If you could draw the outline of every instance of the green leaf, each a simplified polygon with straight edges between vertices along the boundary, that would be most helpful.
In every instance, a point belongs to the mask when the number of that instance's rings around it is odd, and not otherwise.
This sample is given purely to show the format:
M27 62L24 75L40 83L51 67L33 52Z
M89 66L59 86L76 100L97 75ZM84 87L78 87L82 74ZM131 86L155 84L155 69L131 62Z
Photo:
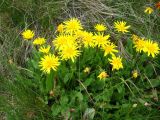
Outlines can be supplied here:
M150 79L150 83L147 84L146 87L147 87L147 89L153 88L152 87L157 87L160 86L160 78L158 76L157 79ZM150 84L151 83L151 84Z
M50 74L47 75L46 84L46 89L48 93L53 87L54 81L54 72L52 71L51 70Z
M67 83L69 81L71 74L72 73L67 73L64 77L64 81L63 79L64 83Z
M123 96L125 93L125 88L123 84L118 86L117 87L118 93Z
M83 96L81 92L76 92L76 97L78 97L78 100L81 101L83 100Z
M102 93L101 94L97 94L97 97L96 95L94 99L96 99L96 101L108 101L109 102L110 101L113 94L113 89L106 89L108 88L104 89Z
M67 95L62 95L60 100L60 104L63 105L69 104L68 103L69 100Z
M89 78L85 80L83 84L84 84L86 88L88 86L92 83L93 79L91 78Z
M150 77L153 75L154 71L153 66L150 64L148 64L145 68L144 70L147 76Z
M95 90L100 90L104 89L105 85L105 80L95 80L92 85L92 88Z
M156 78L158 79L151 79L151 82L153 87L157 87L160 86L160 78Z
M57 104L53 104L51 108L52 114L54 116L58 115L60 113L62 109L62 107L61 106Z
M126 50L127 51L133 55L134 54L133 49L133 43L131 39L128 39L127 42L126 47L127 45Z

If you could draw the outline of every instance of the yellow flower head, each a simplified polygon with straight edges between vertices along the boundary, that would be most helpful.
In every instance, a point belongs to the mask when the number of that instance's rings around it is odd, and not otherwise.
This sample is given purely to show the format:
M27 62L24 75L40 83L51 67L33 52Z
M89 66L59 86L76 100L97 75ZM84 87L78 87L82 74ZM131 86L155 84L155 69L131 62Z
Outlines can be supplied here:
M109 43L110 43L109 39L110 35L105 35L105 36L102 34L98 34L100 35L96 35L92 38L94 38L95 46L102 47L108 44Z
M135 78L139 77L138 76L138 71L136 70L135 69L132 73L132 77Z
M75 61L76 57L78 57L80 55L80 51L79 51L77 46L75 45L69 44L71 45L68 45L64 46L62 50L60 51L60 55L62 59L63 60L67 60L71 59L73 63Z
M75 32L75 35L76 39L82 39L84 36L84 34L86 31L79 30Z
M99 78L100 80L105 78L109 76L105 71L102 72L96 77Z
M50 54L49 55L45 55L42 59L41 57L41 61L39 62L39 66L40 66L42 71L49 74L51 70L52 70L56 71L58 66L60 65L59 58L54 55Z
M51 46L49 44L47 47L43 46L42 45L39 49L39 51L46 54L49 53Z
M85 72L83 73L90 73L91 68L90 67L86 67L83 71Z
M70 35L60 35L56 37L54 41L53 39L53 44L57 50L62 50L64 46L72 44L70 45L76 45L77 44L74 37Z
M95 27L95 29L99 32L105 31L107 29L106 26L105 26L102 24L97 24Z
M148 14L151 14L154 10L150 7L146 7L144 12Z
M159 50L160 50L158 45L159 44L150 40L147 40L145 43L145 47L144 52L147 52L149 57L151 55L154 59L155 55L159 54Z
M126 26L127 23L124 21L116 21L118 22L114 22L114 28L119 32L125 33L130 31L127 30L131 27L130 26Z
M30 30L26 30L22 33L23 39L28 40L33 38L34 36L34 32Z
M139 38L140 39L137 35L133 34L131 38L132 38L134 45L137 41L138 43Z
M94 47L94 43L93 34L88 32L83 32L82 43L83 41L84 47L88 48L89 47Z
M136 51L139 52L144 51L146 48L146 43L144 39L142 38L137 38L135 42L134 43L134 48L136 48Z
M160 50L158 45L159 44L150 40L146 40L143 38L141 38L135 35L132 35L133 43L134 43L134 47L135 47L137 52L141 52L142 51L148 53L148 57L149 56L151 55L154 59L155 55L159 54L159 50Z
M46 39L44 38L39 37L37 38L33 41L34 46L35 45L41 45L45 43L46 41Z
M118 47L112 43L110 43L106 45L103 47L104 52L105 50L104 56L107 56L109 54L113 55L113 54L118 52L119 51L114 48Z
M71 33L71 35L74 31L75 32L79 30L82 30L83 29L80 21L76 18L72 18L69 20L64 22L65 27L64 25L65 29L65 30L67 33Z
M62 23L58 25L57 30L58 32L62 33L64 30L64 25Z
M121 68L123 68L122 59L121 57L112 56L112 59L109 59L110 63L112 66L112 70L116 70L114 69L119 70Z

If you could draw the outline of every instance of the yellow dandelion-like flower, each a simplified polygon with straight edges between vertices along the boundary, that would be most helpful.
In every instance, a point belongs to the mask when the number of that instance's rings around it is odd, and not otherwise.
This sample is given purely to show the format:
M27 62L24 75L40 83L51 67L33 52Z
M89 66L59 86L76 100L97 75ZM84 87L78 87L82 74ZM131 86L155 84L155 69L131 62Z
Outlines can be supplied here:
M96 26L95 24L95 29L99 32L105 31L107 29L105 25L101 24L97 24Z
M72 44L70 45L76 45L77 44L75 40L75 37L74 37L70 35L60 35L56 37L54 41L53 39L53 44L55 47L55 49L60 50L62 50L64 46Z
M154 11L151 7L146 7L144 11L145 13L150 14Z
M119 70L121 68L123 68L122 59L121 57L112 56L112 59L109 59L110 63L112 66L112 70L116 70L114 69Z
M63 60L67 60L71 59L73 63L75 61L76 57L78 57L80 55L80 51L79 51L77 46L73 45L66 45L66 47L65 45L61 51L60 50L60 55L62 59Z
M26 30L22 33L23 39L28 40L33 38L34 36L34 32L30 30Z
M110 43L109 39L110 35L105 35L105 36L102 34L97 34L99 35L94 35L93 39L94 37L95 46L102 47L108 44L109 43Z
M115 49L117 46L115 44L111 43L106 45L102 48L104 51L104 56L107 56L109 54L113 55L113 54L118 52L119 51Z
M81 24L80 20L79 20L76 18L72 18L69 20L64 22L65 27L64 25L65 28L65 32L73 34L71 33L75 32L79 30L82 30L83 29Z
M84 46L84 41L86 40L82 39L87 37L87 34L88 32L80 30L78 31L76 31L74 35L74 37L76 40L76 42L79 46L80 48L83 44Z
M132 77L135 78L139 77L138 76L138 71L136 70L135 69L132 73Z
M33 41L34 46L35 45L41 45L45 43L46 41L46 39L44 38L39 37L37 38Z
M99 78L100 80L105 78L109 76L105 71L102 72L96 77Z
M159 44L150 40L147 40L145 43L145 47L144 52L147 52L149 57L151 55L154 59L155 55L159 54L159 50L160 50L158 45Z
M58 32L63 33L64 29L64 25L62 23L58 25L57 30Z
M84 47L88 48L89 47L94 47L95 44L94 43L93 34L88 32L83 32L82 43L83 41Z
M88 73L89 75L91 68L90 67L86 67L83 71L85 72L83 73Z
M56 71L58 66L60 65L59 58L54 55L50 54L49 55L45 55L42 59L41 57L41 61L39 62L39 66L40 66L42 71L49 74L51 70L52 70Z
M46 54L49 53L51 46L49 44L47 47L43 46L42 45L39 49L39 51Z
M87 31L78 30L77 32L76 30L74 37L76 37L76 39L82 39L84 37L84 33Z
M130 37L132 38L134 45L140 38L140 37L134 34Z
M122 32L123 34L130 31L127 30L131 27L130 26L126 26L127 23L124 21L116 21L118 22L114 22L114 27L118 32Z
M136 51L139 52L144 51L146 48L146 43L144 39L143 38L139 38L135 40L137 41L134 42L134 48L136 48Z

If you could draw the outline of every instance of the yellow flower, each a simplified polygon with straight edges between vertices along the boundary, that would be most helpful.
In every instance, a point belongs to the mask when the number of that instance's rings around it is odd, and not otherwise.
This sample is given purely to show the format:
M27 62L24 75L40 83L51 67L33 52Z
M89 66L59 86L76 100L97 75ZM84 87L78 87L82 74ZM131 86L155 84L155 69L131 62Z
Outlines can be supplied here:
M40 47L39 51L46 54L49 53L51 46L49 44L47 47L43 46Z
M137 41L134 42L134 48L136 48L136 51L139 52L144 51L146 48L146 43L144 39L143 38L139 38L135 40Z
M58 25L57 30L58 32L62 33L64 30L64 25L62 23Z
M64 46L62 50L60 51L60 55L62 59L63 60L67 60L71 59L73 63L75 61L76 57L78 57L80 55L80 51L79 51L77 46L75 45L69 44L71 45L68 45Z
M44 38L39 37L37 38L33 41L34 46L35 45L41 45L45 43L46 41L46 39Z
M83 73L90 73L91 68L90 67L86 67L83 71L85 72Z
M150 7L146 7L144 12L148 14L151 14L153 11L154 10Z
M84 36L84 34L86 31L79 30L75 32L75 35L76 39L82 39Z
M49 74L51 70L52 70L56 71L58 66L60 65L59 58L54 55L50 54L49 55L45 55L42 59L41 57L41 61L39 62L39 66L40 66L42 71Z
M112 56L112 59L109 59L110 63L112 66L112 70L116 70L114 69L119 70L121 68L123 68L122 59L121 57Z
M34 36L34 32L30 30L25 30L22 34L23 38L26 40L32 39Z
M77 44L74 37L70 35L60 35L56 37L54 41L53 39L53 43L55 47L55 49L60 50L62 50L64 46L72 44L70 45L76 45Z
M103 47L104 52L105 50L104 56L107 56L109 54L113 55L113 54L118 52L119 51L114 48L118 47L112 43L110 43L106 45Z
M95 27L96 30L100 32L105 31L107 28L102 24L97 24Z
M109 76L105 71L102 72L96 77L99 78L100 80L105 78Z
M160 50L158 46L158 43L154 42L150 40L147 40L145 43L145 47L144 52L147 52L149 57L151 55L154 59L155 55L159 54L159 50Z
M92 38L94 38L95 46L102 47L103 47L109 43L110 43L109 39L110 35L107 35L103 36L103 34L98 34L100 35L96 35Z
M114 28L119 32L125 33L130 31L127 30L131 27L130 26L126 26L127 23L124 21L116 21L118 22L114 22Z
M139 77L138 76L138 71L136 70L135 69L132 73L132 77L135 78Z
M133 34L131 38L132 38L134 44L140 39L137 35Z
M142 51L148 53L148 57L149 56L151 55L154 59L155 55L159 54L159 50L160 50L158 45L159 44L150 40L146 40L143 38L137 37L139 36L134 35L133 37L132 35L132 38L134 42L134 47L135 47L137 52L141 52Z
M88 32L83 32L82 43L83 41L84 47L88 48L89 47L94 47L94 43L93 34Z
M72 18L69 20L64 22L65 26L64 25L65 29L65 30L67 33L71 33L71 35L74 31L75 32L79 30L82 30L83 29L80 22L77 18Z

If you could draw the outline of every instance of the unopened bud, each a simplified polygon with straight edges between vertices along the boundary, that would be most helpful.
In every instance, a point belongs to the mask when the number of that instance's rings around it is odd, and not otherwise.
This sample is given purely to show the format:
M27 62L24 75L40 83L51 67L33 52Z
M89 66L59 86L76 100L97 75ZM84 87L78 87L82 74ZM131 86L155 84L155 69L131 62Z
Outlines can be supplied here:
M54 91L52 89L49 94L50 94L51 97L55 96L54 95Z
M133 104L132 108L133 106L133 108L137 107L137 104Z

